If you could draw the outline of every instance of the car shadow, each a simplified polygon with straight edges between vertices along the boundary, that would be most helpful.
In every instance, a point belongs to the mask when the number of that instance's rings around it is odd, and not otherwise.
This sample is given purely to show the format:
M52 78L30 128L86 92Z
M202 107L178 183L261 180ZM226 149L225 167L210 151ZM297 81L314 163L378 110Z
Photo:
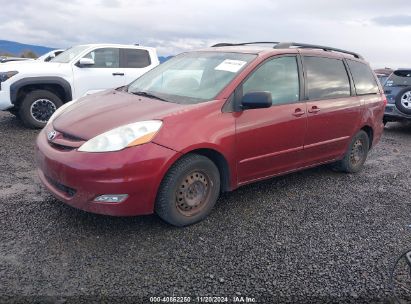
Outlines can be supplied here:
M6 111L0 111L0 127L3 129L11 129L15 131L16 130L20 131L39 132L39 130L30 129L26 127L20 119L14 115Z
M83 211L67 205L53 198L51 202L58 210L60 224L74 225L81 230L90 230L97 234L101 234L112 233L114 226L116 233L125 233L131 231L137 231L141 232L148 231L161 233L165 231L184 229L191 227L196 227L195 229L210 226L215 226L217 222L223 220L228 213L236 212L239 218L248 216L243 214L243 210L250 207L250 201L254 200L257 192L260 197L271 198L273 192L291 193L303 183L311 183L319 176L323 176L323 178L339 175L343 176L345 174L333 172L326 164L322 166L264 180L243 186L231 192L221 194L217 202L210 215L203 221L185 228L175 227L168 224L155 214L138 216L124 217L119 217L95 214Z
M392 134L397 133L397 134L410 135L411 137L411 120L410 122L406 121L408 122L388 122L385 127L384 130L384 132Z

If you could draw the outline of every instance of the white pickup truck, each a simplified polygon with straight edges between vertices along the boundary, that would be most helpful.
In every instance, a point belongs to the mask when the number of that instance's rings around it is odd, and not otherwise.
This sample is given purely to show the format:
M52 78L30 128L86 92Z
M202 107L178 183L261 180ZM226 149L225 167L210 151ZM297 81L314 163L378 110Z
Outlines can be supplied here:
M0 110L7 110L19 117L28 128L42 128L56 109L65 103L83 96L106 89L124 86L136 79L159 64L157 54L154 48L132 45L104 44L91 44L87 45L81 45L70 48L48 62L36 61L22 61L17 63L9 62L0 65Z

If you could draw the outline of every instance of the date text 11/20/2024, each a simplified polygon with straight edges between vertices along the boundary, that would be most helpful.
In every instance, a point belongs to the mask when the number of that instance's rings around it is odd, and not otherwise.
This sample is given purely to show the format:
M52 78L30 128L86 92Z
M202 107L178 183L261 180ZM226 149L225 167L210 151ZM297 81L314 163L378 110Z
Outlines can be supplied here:
M234 296L230 297L224 296L201 296L191 297L173 296L168 297L150 297L150 302L153 303L229 303L227 302L236 303L258 303L254 297L242 296Z

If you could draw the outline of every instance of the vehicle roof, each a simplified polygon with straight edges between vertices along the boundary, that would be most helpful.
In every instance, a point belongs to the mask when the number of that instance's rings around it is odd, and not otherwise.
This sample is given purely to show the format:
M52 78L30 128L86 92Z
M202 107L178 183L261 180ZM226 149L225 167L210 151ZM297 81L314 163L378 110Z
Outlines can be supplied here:
M364 59L355 57L355 56L350 54L334 51L328 51L316 48L273 48L272 46L250 45L235 45L231 46L211 47L201 49L198 51L232 52L261 55L282 54L296 54L298 53L308 55L322 56L326 55L328 57L342 58L353 59L359 61L364 61Z
M104 43L95 43L93 44L86 44L78 45L76 46L94 47L105 47L124 48L128 48L145 49L156 49L152 47L148 47L134 44L122 44Z

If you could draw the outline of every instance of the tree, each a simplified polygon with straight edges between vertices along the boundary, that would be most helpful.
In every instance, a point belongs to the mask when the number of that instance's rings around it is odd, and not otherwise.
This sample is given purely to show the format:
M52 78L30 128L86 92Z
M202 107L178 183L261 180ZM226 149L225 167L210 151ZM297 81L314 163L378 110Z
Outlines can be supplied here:
M15 55L11 53L7 52L0 52L0 56L11 57L15 57Z
M20 57L25 58L38 58L38 55L34 52L30 50L28 50L23 52L22 52L20 56Z

